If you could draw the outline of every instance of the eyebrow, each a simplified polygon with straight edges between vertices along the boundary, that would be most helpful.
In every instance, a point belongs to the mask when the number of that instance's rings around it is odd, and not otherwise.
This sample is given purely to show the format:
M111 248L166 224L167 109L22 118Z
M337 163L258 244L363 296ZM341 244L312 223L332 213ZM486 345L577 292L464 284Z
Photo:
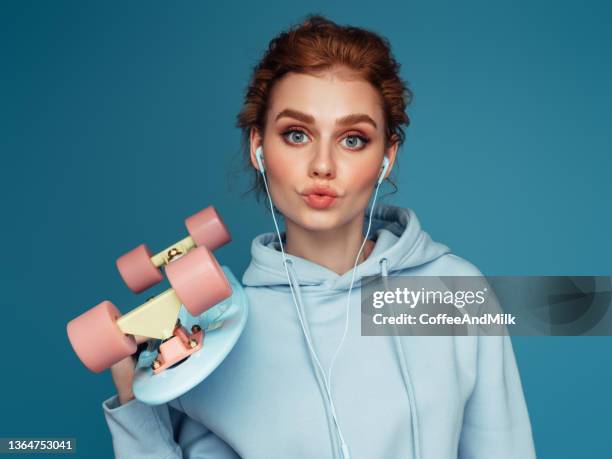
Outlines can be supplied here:
M371 124L375 128L377 128L377 124L369 115L361 113L356 114L351 114L336 120L336 125L343 126L364 122ZM296 119L308 124L314 124L314 117L310 115L294 109L287 108L283 110L276 116L275 121L277 121L283 117L288 117Z

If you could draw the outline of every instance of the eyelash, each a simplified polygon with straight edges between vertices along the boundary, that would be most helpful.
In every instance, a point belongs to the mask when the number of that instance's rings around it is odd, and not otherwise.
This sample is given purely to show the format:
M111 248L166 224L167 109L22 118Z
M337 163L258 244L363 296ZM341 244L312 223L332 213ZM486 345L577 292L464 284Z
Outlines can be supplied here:
M366 147L370 140L368 137L362 135L356 134L348 134L341 139L344 140L350 137L356 137L362 142L362 146L358 148L351 148L347 147L349 150L358 151ZM304 142L293 143L288 140L289 135L295 132L301 133L308 137L308 134L302 129L294 128L290 128L282 133L282 135L286 142L292 145L296 145Z

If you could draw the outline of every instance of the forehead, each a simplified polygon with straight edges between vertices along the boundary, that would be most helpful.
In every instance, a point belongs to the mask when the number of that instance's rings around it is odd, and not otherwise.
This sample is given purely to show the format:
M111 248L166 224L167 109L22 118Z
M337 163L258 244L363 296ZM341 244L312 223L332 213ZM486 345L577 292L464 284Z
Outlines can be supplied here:
M316 75L297 73L291 72L275 83L270 94L269 105L269 119L274 119L275 115L284 109L289 108L301 111L313 116L316 123L334 123L336 119L355 113L366 113L375 120L378 126L382 126L383 114L380 95L377 89L367 81L360 79L349 73L337 71L327 71Z

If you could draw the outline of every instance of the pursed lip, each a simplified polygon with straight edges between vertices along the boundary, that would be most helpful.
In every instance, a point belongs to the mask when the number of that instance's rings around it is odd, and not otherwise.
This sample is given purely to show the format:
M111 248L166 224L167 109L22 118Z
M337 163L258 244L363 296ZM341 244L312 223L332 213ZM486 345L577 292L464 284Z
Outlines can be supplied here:
M303 190L301 194L304 196L312 195L313 194L320 195L324 195L333 197L337 197L338 194L333 188L325 186L318 185L309 187Z

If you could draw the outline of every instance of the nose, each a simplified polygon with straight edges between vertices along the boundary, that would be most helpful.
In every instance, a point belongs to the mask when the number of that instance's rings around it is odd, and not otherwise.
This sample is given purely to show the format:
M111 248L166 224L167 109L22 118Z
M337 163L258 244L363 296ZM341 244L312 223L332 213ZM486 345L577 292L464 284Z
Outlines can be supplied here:
M329 148L320 146L312 160L309 167L309 177L314 178L318 178L333 179L336 174L336 167Z

